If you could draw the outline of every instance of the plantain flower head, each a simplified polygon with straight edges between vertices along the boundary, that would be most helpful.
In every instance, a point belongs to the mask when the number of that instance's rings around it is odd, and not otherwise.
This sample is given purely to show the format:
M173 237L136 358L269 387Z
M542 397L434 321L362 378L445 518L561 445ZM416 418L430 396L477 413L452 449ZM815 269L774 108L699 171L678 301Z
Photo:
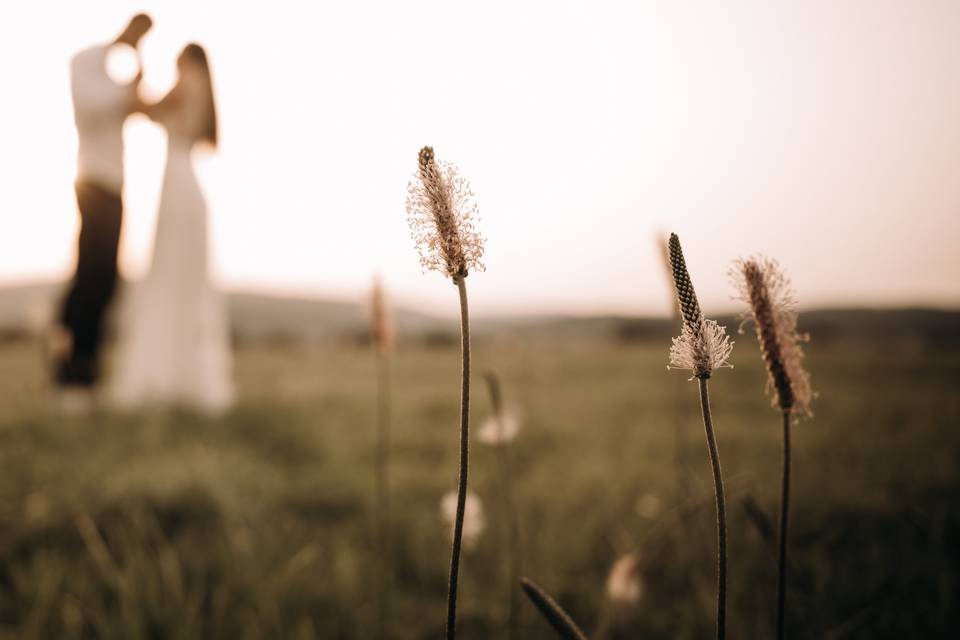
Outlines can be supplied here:
M723 367L732 367L728 361L733 345L726 333L725 328L714 321L705 319L699 305L684 259L677 234L671 234L669 241L669 258L676 290L682 325L681 336L673 338L670 353L670 368L691 370L695 378L705 379L710 377L715 369Z
M463 546L469 550L475 548L486 526L486 522L481 500L475 493L467 491L465 502L462 537ZM450 530L451 539L454 534L458 496L456 491L450 491L443 496L440 507L441 515L444 521Z
M466 277L471 270L484 270L482 259L485 241L473 225L478 216L478 208L473 199L474 195L466 179L461 176L453 164L437 162L432 147L424 146L419 153L417 173L408 185L406 203L407 218L411 233L419 251L421 266L426 270L433 270L441 272L456 282Z
M396 338L391 315L382 283L379 277L375 277L371 292L370 320L371 324L371 337L374 347L379 354L386 354L393 350Z
M515 439L520 430L521 424L521 416L519 410L512 408L507 408L490 417L479 429L477 437L480 442L491 446L506 445Z
M771 399L773 405L783 411L794 411L797 415L811 416L810 405L814 394L811 389L809 373L803 367L804 354L800 343L808 340L808 336L798 334L796 305L790 282L776 261L762 256L757 256L735 262L731 272L731 277L739 293L738 298L749 305L749 312L754 322L761 351L768 373L767 390L773 391Z

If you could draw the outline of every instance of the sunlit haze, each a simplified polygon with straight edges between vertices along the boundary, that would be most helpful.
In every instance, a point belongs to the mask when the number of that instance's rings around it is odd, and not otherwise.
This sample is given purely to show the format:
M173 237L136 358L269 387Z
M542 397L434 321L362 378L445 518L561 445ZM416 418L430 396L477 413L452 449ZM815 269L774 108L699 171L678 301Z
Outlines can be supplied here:
M0 24L5 99L0 127L0 216L0 284L67 277L74 259L78 222L74 192L76 144L68 77L69 57L86 45L111 40L137 11L149 12L155 25L142 44L146 97L156 99L173 84L178 49L193 39L208 48L219 103L222 144L216 155L196 159L210 206L216 279L226 288L358 300L378 271L397 301L436 313L455 314L456 296L449 282L436 273L422 274L406 223L404 200L419 148L427 143L471 180L480 208L488 271L469 276L476 313L666 313L669 298L656 239L662 231L678 232L705 311L731 309L727 272L731 259L758 251L776 257L791 275L803 306L958 305L960 299L960 4L954 0L919 2L497 2L265 3L112 1L89 3L19 3ZM126 204L120 268L127 277L138 278L147 266L166 150L160 127L136 116L126 124Z

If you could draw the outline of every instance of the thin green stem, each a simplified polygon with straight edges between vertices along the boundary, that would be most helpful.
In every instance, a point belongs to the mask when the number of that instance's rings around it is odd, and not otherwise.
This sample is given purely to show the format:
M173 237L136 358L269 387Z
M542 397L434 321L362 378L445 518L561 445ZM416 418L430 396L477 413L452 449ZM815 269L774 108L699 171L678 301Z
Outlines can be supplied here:
M777 639L782 640L785 636L786 583L787 569L787 550L788 528L790 483L790 428L791 412L789 408L782 411L783 436L781 497L780 507L778 554L778 583L777 606Z
M701 405L708 449L713 473L716 496L717 517L718 553L717 624L717 639L722 640L725 636L727 573L727 536L726 513L724 490L719 455L713 427L712 417L709 400L708 383L707 378L699 378L699 386Z
M459 471L457 505L451 559L448 591L446 636L448 640L454 640L456 633L456 608L462 536L468 476L469 432L470 357L470 333L467 294L464 278L456 278L455 282L458 287L461 317L461 342L462 364L460 431Z
M389 489L390 417L391 412L389 355L378 350L377 364L378 368L378 420L375 461L375 525L377 552L377 629L379 638L385 637L389 607L389 584L392 571Z

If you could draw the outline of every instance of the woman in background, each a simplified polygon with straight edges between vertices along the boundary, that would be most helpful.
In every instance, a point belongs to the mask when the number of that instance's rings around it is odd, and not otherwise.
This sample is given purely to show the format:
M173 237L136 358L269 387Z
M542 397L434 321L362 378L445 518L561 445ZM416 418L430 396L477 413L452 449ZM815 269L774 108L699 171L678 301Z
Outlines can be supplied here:
M178 58L179 81L159 103L145 109L147 115L167 129L168 153L158 212L152 261L148 274L129 294L127 307L119 322L119 341L109 396L117 406L131 408L146 406L182 406L216 413L229 407L233 399L229 334L222 299L210 283L208 259L208 227L206 203L194 172L191 158L194 148L201 144L217 147L217 116L210 72L204 48L190 43Z

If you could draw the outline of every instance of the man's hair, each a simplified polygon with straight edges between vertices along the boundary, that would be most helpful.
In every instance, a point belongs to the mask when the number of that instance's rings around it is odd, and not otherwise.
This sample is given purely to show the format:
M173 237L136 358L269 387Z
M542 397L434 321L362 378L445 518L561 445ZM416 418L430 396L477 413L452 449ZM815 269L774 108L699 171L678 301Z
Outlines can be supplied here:
M115 42L121 42L129 44L134 44L151 29L153 22L149 15L145 13L138 13L130 19L123 31L117 37Z
M149 29L153 24L153 20L148 14L144 13L139 13L132 17L128 24L128 28L136 23L144 29Z

